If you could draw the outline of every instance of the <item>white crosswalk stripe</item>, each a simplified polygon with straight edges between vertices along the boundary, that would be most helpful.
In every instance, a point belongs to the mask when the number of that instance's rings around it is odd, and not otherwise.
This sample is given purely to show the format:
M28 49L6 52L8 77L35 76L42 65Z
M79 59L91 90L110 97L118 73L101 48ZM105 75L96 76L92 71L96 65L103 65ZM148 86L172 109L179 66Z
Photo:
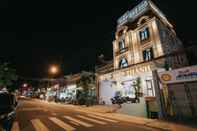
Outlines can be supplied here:
M109 118L103 118L105 117L89 114L85 115L78 115L75 117L68 116L64 116L62 117L68 120L69 120L69 124L55 117L49 117L48 119L52 121L53 123L66 130L67 131L72 131L76 130L75 128L70 125L80 126L83 126L89 128L95 126L91 123L101 124L104 125L108 123L106 122L111 122L115 123L119 122L117 120L113 120ZM50 129L46 126L44 124L40 119L32 119L34 120L30 120L30 121L33 126L35 130L36 131L50 131ZM19 122L15 121L13 124L12 129L11 131L20 131ZM88 121L90 122L85 122Z
M64 118L69 119L67 120L73 121L83 126L88 127L93 127L93 125L82 121L75 118L73 118L69 116L64 116Z
M79 118L87 120L95 123L104 125L108 123L97 120L87 117L81 115L77 115L78 118L79 116Z
M11 131L20 131L19 123L15 121L13 124Z
M81 126L79 124L73 121L68 121L72 124L77 126Z
M104 120L110 122L117 123L118 121L106 118L94 115L89 115L88 113L88 116L99 119Z
M66 123L61 120L54 117L50 117L49 119L56 124L67 131L72 131L76 129L70 125Z
M31 122L36 131L49 131L49 129L38 119L34 119L32 120L31 121Z
M54 113L51 113L51 115L56 116L58 114Z

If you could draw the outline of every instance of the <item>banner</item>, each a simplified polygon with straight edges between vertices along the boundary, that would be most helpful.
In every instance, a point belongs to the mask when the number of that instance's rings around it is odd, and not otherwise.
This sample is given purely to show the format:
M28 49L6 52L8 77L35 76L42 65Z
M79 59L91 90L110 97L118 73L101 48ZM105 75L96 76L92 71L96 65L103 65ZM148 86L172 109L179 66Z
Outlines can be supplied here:
M173 83L184 82L193 81L197 81L197 66L189 66L191 67L186 67L173 70L169 71L159 72L158 74L160 79L162 83L167 83L165 84Z

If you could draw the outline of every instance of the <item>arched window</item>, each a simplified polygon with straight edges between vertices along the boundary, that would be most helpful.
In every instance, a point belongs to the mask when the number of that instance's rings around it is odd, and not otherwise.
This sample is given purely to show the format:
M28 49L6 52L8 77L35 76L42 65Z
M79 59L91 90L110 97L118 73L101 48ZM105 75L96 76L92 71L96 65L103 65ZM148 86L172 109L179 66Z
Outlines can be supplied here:
M119 63L119 67L122 68L127 67L128 66L128 62L126 58L122 58Z
M139 26L145 23L149 20L149 16L142 16L137 23L138 27Z

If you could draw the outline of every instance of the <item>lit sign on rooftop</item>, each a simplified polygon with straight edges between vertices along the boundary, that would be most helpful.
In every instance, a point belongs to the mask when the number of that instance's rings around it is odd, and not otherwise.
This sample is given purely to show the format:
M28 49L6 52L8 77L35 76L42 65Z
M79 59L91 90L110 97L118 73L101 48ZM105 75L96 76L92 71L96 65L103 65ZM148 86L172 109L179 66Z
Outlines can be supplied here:
M128 22L133 22L136 18L140 16L145 12L150 9L151 10L158 16L166 23L171 27L173 27L168 21L163 13L153 4L151 0L143 0L143 1L131 10L126 12L124 15L119 18L117 22L118 26L120 26Z
M145 0L143 1L134 8L132 10L128 11L122 16L118 19L118 25L120 25L124 24L129 21L133 21L133 20L144 12L148 9L148 6L149 4L147 0Z

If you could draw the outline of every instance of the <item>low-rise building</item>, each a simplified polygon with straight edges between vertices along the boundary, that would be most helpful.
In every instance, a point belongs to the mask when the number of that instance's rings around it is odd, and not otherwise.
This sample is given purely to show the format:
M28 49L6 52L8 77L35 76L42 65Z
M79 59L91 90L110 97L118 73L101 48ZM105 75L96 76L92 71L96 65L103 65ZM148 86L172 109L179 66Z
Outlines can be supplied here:
M54 79L52 84L51 84L50 88L48 88L46 95L46 99L49 100L53 100L58 101L75 104L79 104L79 102L83 94L88 95L83 98L84 99L90 97L90 98L94 98L96 97L95 90L95 78L94 74L95 73L82 71L81 73L73 74L64 76L64 79ZM87 94L83 93L86 92Z

